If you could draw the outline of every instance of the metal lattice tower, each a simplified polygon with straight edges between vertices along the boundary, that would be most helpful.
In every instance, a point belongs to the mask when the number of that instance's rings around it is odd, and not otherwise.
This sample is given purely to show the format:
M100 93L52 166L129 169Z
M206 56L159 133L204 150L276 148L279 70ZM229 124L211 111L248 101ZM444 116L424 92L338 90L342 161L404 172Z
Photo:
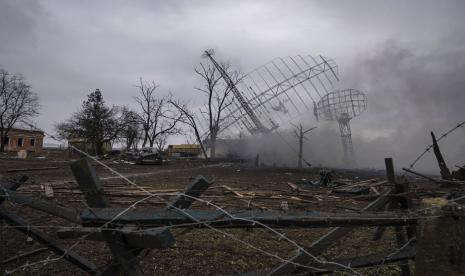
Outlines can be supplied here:
M260 120L256 115L242 95L236 86L227 73L223 68L212 56L214 53L213 49L205 51L203 56L208 57L213 64L220 73L222 77L225 81L233 93L235 97L248 116L251 120L254 125L253 128L249 128L250 133L267 133L271 131L264 126Z
M311 111L322 96L334 89L334 85L338 80L338 70L337 65L332 59L321 56L300 55L292 57L276 58L252 71L243 77L240 82L235 84L217 61L212 57L213 51L208 49L202 56L208 57L221 74L227 85L232 88L232 104L226 108L226 112L219 124L220 131L224 136L234 137L241 133L248 132L252 134L269 132L275 130L280 125L286 125ZM201 121L200 126L204 134L204 139L208 134L208 127ZM199 109L200 116L204 116L207 106Z
M353 89L346 89L344 90L336 90L325 95L317 104L317 115L327 120L338 122L340 131L344 155L344 163L350 166L354 166L356 165L351 135L350 121L353 118L360 115L367 107L367 97L363 92Z

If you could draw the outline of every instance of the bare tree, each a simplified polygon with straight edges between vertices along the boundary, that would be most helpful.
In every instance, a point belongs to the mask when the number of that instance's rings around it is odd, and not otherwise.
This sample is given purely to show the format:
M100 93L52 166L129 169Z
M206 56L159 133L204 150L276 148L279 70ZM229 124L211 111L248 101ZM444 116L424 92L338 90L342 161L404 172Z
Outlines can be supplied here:
M160 135L158 135L158 136L155 140L155 142L156 148L159 153L163 152L167 144L168 135L164 134Z
M176 125L181 121L183 114L176 109L173 109L169 102L171 98L171 95L160 97L156 97L156 90L159 86L152 81L151 83L144 82L142 78L140 78L140 84L138 87L141 93L135 99L141 109L139 115L144 135L142 146L145 147L148 143L150 147L154 146L155 142L160 135L167 135L176 134L179 130Z
M184 115L182 122L187 125L191 129L194 134L195 137L201 148L201 150L205 158L205 159L209 159L204 145L202 139L197 122L196 123L197 119L194 112L188 108L187 104L179 101L170 100L169 102L182 114Z
M0 69L0 146L0 152L4 152L5 141L8 134L11 129L16 123L38 116L40 107L37 94L31 91L31 86L26 83L23 76L19 74L15 74L11 75L7 70Z
M216 142L218 134L220 130L220 123L224 116L224 112L233 102L234 98L232 94L232 86L227 85L218 69L212 64L206 65L201 62L199 67L195 68L195 72L202 78L204 85L196 88L199 91L207 96L207 103L206 110L200 111L207 117L209 130L208 138L209 142L208 145L210 149L210 158L216 158ZM240 74L236 71L231 70L231 67L229 63L222 62L220 65L229 76L235 85L241 80Z
M132 148L137 149L138 144L141 139L141 126L139 114L136 112L126 107L121 107L121 118L122 130L121 134L120 139L125 143L127 152Z
M298 138L299 143L298 160L298 169L302 169L302 160L309 165L310 165L303 157L303 139L307 139L305 136L307 133L316 128L317 127L314 127L304 130L302 124L299 124L299 126L293 125L295 127L294 131L294 135Z

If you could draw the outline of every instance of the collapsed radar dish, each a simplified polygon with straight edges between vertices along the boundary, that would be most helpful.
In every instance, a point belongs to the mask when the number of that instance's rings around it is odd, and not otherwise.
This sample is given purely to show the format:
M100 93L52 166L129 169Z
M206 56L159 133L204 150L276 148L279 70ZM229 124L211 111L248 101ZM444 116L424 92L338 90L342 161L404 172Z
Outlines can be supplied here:
M329 93L322 97L318 103L316 109L318 117L331 121L337 121L339 125L344 153L344 161L346 165L353 166L355 165L355 159L351 135L350 120L355 117L360 115L367 107L367 97L363 92L353 89L346 89L342 90L337 90Z

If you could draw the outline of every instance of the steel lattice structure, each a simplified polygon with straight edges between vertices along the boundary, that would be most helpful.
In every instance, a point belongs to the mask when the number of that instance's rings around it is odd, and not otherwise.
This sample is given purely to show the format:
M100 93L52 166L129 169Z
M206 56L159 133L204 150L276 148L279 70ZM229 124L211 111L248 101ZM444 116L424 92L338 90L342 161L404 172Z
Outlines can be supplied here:
M212 57L212 52L209 50L204 53L221 73L223 78L228 85L233 85L231 99L233 103L228 108L220 123L220 131L225 136L233 137L240 133L248 132L252 134L269 132L299 116L313 110L316 105L323 95L334 89L335 84L338 80L338 71L337 64L331 59L320 56L316 57L300 55L293 57L276 58L264 65L247 74L239 83L234 86L226 72L221 67ZM208 128L201 125L204 133L208 133ZM202 107L200 111L203 115L206 107Z
M230 88L233 93L234 97L238 102L240 107L244 110L248 117L252 121L253 127L248 129L253 133L258 132L265 133L271 131L265 127L252 109L249 104L239 91L236 86L227 73L218 63L212 56L213 52L213 48L204 52L204 57L208 57L213 64L220 73L222 77Z
M360 115L367 107L367 97L363 92L353 89L346 89L344 90L336 90L325 95L317 104L317 115L327 120L338 122L340 130L344 155L344 162L348 165L355 165L355 159L351 135L350 120L355 117Z

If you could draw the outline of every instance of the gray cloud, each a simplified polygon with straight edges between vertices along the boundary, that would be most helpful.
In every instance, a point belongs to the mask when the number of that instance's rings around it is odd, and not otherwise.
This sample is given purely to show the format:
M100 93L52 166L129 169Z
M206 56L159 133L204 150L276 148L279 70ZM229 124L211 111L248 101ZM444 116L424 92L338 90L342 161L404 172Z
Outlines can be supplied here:
M0 66L10 71L23 73L41 98L44 111L37 121L42 128L51 132L54 122L64 119L79 107L86 94L98 87L102 90L108 103L134 105L132 97L137 93L135 85L140 76L160 84L160 91L172 91L180 97L193 100L194 104L201 104L194 89L198 82L193 72L203 50L214 47L219 58L229 60L246 72L278 56L301 54L322 54L333 58L339 65L342 78L341 87L351 87L368 91L369 107L366 113L353 121L354 141L362 163L371 164L388 154L396 155L400 159L407 159L430 141L426 130L443 131L465 117L461 102L465 101L463 90L465 30L464 1L458 1L210 1L65 1L53 0L31 1L0 0ZM338 141L336 125L329 122L320 124L318 131L312 134L322 148L336 148ZM444 144L449 156L458 162L465 151L460 138L450 138L452 145ZM328 163L339 155L338 150L332 154L312 148L314 157ZM313 120L304 122L309 125L316 124ZM325 139L332 132L335 138ZM431 162L423 168L433 168Z

